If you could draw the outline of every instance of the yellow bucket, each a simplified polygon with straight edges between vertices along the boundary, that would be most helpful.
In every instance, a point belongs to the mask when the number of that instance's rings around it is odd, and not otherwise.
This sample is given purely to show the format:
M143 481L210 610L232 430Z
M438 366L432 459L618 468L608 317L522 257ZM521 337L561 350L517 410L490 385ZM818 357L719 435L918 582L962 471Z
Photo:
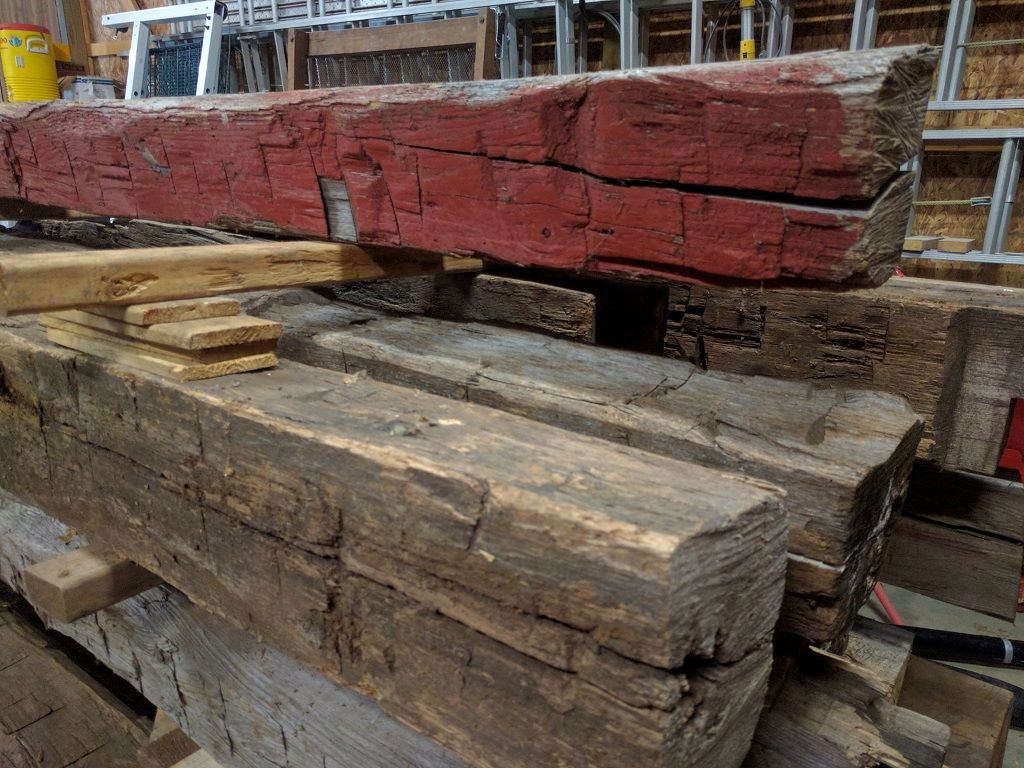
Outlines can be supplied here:
M0 24L0 64L5 82L8 100L14 102L55 100L60 98L53 43L48 29L40 26L20 24Z

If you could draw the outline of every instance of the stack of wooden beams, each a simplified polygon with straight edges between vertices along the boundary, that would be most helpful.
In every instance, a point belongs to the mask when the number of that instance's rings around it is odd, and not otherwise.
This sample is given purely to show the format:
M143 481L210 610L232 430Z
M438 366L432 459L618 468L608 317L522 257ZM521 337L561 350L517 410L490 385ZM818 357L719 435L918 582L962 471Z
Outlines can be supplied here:
M105 658L121 670L129 653L134 676L215 759L243 765L329 764L338 729L295 709L294 683L270 700L249 671L209 677L187 655L224 658L222 639L208 649L156 643L171 659L140 661L133 647L138 625L160 612L206 638L245 631L239 643L277 671L301 676L361 724L377 716L341 750L365 765L736 768L745 760L766 695L776 628L815 642L841 642L874 579L911 471L921 424L902 399L700 372L687 363L615 353L474 325L459 328L316 302L307 292L247 299L247 309L283 332L278 368L258 375L189 382L128 369L113 355L91 359L51 345L54 332L197 353L214 317L145 326L131 322L126 306L252 290L476 269L475 257L598 274L779 283L878 284L899 259L911 183L898 166L916 152L935 53L922 49L891 49L736 65L615 73L551 80L264 95L142 104L15 106L0 112L0 195L27 204L361 243L262 242L0 258L0 312L45 314L43 333L30 315L0 330L0 484L165 582L166 608L148 605L102 629ZM6 515L0 553L5 580L22 582L26 530L52 524L34 513ZM255 713L268 709L280 735L246 744ZM180 682L188 675L208 699L192 705ZM94 648L97 638L73 624L65 628ZM181 610L174 588L201 610Z

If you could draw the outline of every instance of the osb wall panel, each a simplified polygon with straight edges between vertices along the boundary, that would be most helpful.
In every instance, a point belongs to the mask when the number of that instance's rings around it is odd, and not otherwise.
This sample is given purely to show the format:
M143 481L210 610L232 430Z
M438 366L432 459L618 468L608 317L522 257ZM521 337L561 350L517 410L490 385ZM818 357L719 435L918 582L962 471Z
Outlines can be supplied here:
M0 0L0 22L7 23L16 23L40 25L48 28L55 38L58 36L59 24L54 0Z
M999 157L997 152L929 152L925 155L918 201L958 200L990 195L993 189ZM979 248L984 236L989 208L985 206L974 207L967 205L945 205L941 206L920 206L916 208L914 234L977 238Z

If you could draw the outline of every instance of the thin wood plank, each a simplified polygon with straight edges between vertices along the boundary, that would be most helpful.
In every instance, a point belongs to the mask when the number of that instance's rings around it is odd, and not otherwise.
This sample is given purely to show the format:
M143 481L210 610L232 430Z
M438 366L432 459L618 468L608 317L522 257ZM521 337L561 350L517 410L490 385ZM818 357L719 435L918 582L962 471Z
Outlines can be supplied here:
M308 56L331 56L356 55L401 50L415 50L427 48L448 48L475 44L477 39L477 29L483 21L483 16L475 15L466 17L424 22L342 30L312 31L309 35Z
M132 368L180 381L195 381L272 368L277 364L277 356L271 351L252 351L247 345L242 348L226 348L223 359L204 362L176 359L156 349L143 349L99 332L69 324L62 327L47 327L47 339L64 347L125 365Z
M914 656L910 662L900 701L901 705L948 725L951 730L951 738L944 768L1002 768L1013 702L1012 693L964 674L951 667Z
M122 322L140 326L151 326L156 324L178 322L189 320L234 316L240 314L241 308L236 300L224 298L198 300L186 299L121 306L102 306L90 308L89 312Z
M33 603L48 615L66 623L89 615L159 585L162 581L159 577L145 569L109 551L90 549L83 549L54 559L38 563L25 570L26 588Z
M476 271L481 266L478 260L416 252L388 252L341 244L306 242L279 242L92 251L73 255L62 253L38 253L0 256L0 314L46 311L108 304L123 305L186 298L206 297L250 289L326 283L451 271Z
M287 51L288 65L288 77L285 90L291 91L308 89L308 64L310 31L302 29L290 29L288 33L288 47Z
M275 341L280 337L282 330L280 323L242 315L213 317L160 323L146 326L136 325L85 311L70 310L53 313L52 317L82 326L172 349L190 352L224 347Z

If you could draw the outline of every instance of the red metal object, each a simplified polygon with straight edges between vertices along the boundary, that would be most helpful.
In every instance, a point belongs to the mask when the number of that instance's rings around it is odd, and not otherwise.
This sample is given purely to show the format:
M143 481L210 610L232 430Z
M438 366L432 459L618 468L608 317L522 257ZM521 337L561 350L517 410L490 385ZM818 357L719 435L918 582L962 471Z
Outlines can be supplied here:
M884 588L881 583L876 582L873 591L889 621L896 626L904 626L904 621L890 600Z
M1024 482L1024 400L1018 399L1014 401L1010 424L1002 455L997 465L1001 468L1016 471L1021 475L1022 482Z

